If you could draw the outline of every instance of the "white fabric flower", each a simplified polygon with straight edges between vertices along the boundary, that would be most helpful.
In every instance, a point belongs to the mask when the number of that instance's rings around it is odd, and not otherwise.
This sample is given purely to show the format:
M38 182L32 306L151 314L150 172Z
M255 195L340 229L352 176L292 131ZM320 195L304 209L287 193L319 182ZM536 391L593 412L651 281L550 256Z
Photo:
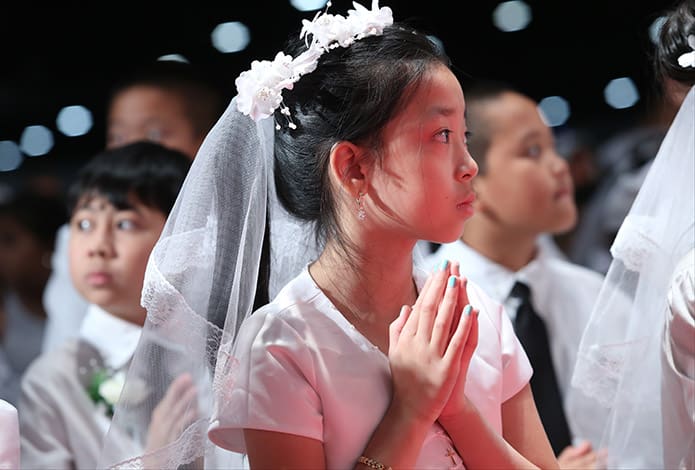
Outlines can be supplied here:
M108 405L115 405L119 399L125 383L125 372L119 371L109 378L105 380L100 384L98 389L101 396Z
M294 72L291 67L292 57L279 52L273 61L253 61L250 70L241 73L235 82L238 92L237 104L239 111L250 116L256 121L263 118L270 116L282 101L281 90L294 82L291 79Z
M695 67L695 51L691 51L691 52L683 54L678 58L678 62L680 66L684 68L687 67Z
M377 0L372 0L371 11L354 1L354 10L349 10L347 17L325 13L318 13L312 21L303 20L303 26L299 38L306 38L308 49L296 58L279 52L273 61L252 61L251 69L241 73L234 82L237 88L237 107L240 112L249 116L256 121L271 116L282 103L282 90L289 89L304 75L314 71L321 55L328 50L338 47L347 47L355 41L371 35L382 35L384 27L393 23L392 10L387 7L379 8ZM290 120L290 128L295 127Z
M690 52L682 54L678 59L679 65L684 68L687 67L695 67L695 35L689 35L687 39L689 45L693 50Z
M355 24L357 32L365 32L365 35L382 35L384 26L392 24L393 20L392 10L388 7L378 8L378 0L373 0L372 9L368 10L363 6L355 2L353 5L355 9L348 11L353 23Z

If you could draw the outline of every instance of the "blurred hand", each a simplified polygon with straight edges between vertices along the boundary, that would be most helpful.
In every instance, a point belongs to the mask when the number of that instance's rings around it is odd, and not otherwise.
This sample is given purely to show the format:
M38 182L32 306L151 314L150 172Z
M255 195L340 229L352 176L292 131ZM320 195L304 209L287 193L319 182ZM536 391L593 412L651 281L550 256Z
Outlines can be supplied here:
M186 428L190 424L198 418L197 400L197 392L190 374L184 373L177 377L170 385L165 395L153 411L147 437L146 453L155 451L169 444L177 439Z
M585 441L575 446L568 446L562 451L558 457L558 463L561 469L566 470L580 470L605 468L602 463L598 453L594 451L590 442Z

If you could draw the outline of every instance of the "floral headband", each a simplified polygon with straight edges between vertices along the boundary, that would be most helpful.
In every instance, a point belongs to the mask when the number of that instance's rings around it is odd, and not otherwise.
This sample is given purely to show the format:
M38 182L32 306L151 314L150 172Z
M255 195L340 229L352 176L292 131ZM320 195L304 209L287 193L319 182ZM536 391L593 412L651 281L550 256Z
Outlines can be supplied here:
M303 20L300 38L306 38L308 49L295 58L280 51L273 61L252 61L251 69L241 73L235 81L237 89L237 107L240 112L249 116L256 121L271 116L278 107L288 117L290 129L295 129L296 125L291 121L289 109L282 104L282 89L292 89L294 84L304 75L314 71L322 54L337 47L348 47L355 41L371 35L382 35L384 27L393 24L392 10L388 7L379 8L377 0L372 0L371 11L353 1L354 9L348 11L348 17L319 12L312 21ZM329 0L327 8L332 6Z
M683 54L678 58L678 62L680 66L684 68L687 67L695 67L695 35L688 35L687 41L692 50L692 51Z

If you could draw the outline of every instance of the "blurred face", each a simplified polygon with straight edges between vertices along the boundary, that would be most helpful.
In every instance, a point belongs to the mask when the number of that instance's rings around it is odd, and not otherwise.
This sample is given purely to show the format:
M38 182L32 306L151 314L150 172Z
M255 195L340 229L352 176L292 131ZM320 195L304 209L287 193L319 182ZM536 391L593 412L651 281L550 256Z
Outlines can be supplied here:
M11 217L2 215L0 219L0 286L4 283L14 288L24 288L32 286L44 286L49 274L48 262L52 250L47 247L30 231Z
M371 219L373 215L387 227L393 227L399 233L405 232L410 238L444 242L453 241L461 235L464 221L472 215L474 195L470 183L477 172L477 166L468 151L466 142L465 101L459 82L449 69L439 65L431 73L430 79L421 85L405 109L398 114L386 127L383 134L385 153L380 163L376 163L371 174L368 205L374 205L367 210Z
M490 146L486 155L486 173L477 177L475 184L479 210L506 230L521 231L532 235L544 232L557 233L569 230L574 226L577 217L571 178L566 161L556 152L552 132L542 119L533 101L519 94L508 92L486 106L485 118L491 127Z
M145 322L146 311L139 305L147 260L164 227L165 215L158 210L146 206L131 199L132 209L119 210L102 197L95 197L89 200L80 201L70 221L69 254L71 278L78 291L83 297L112 314L127 321L141 325Z
M188 155L193 159L202 141L203 136L198 135L189 118L178 94L152 86L138 85L125 89L115 96L110 106L107 121L107 148L111 148L140 140L146 140L160 143L165 146L182 152Z

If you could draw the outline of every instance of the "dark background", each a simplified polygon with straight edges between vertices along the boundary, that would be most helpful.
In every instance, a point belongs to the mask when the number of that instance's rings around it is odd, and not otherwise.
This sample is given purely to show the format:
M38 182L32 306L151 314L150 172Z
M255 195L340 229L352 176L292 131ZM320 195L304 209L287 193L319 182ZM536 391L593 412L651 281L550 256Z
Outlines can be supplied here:
M315 12L298 12L285 0L246 1L230 0L217 2L199 1L191 3L127 2L54 3L45 5L26 2L0 7L0 139L18 142L23 129L29 125L43 124L54 132L55 145L48 155L26 158L18 170L0 173L0 182L18 185L31 175L51 172L68 181L78 166L104 146L105 97L112 83L127 71L167 54L180 54L212 76L232 97L235 77L255 59L272 59L287 36L301 26L301 18L311 19ZM499 1L453 1L438 0L416 1L381 0L380 4L392 7L395 20L407 20L440 38L456 67L473 76L505 79L536 99L558 94L569 101L572 114L565 126L589 126L603 136L634 123L646 108L652 81L648 59L651 49L647 28L672 1L595 1L527 0L534 18L524 31L502 33L492 23L492 12ZM223 54L212 47L210 34L217 24L227 21L242 21L252 30L249 49L236 54ZM96 124L87 136L66 137L56 129L55 118L62 106L81 104L91 109ZM634 80L642 96L636 107L622 110L611 109L603 100L603 89L610 79L626 76ZM352 2L334 0L331 12L344 14Z

